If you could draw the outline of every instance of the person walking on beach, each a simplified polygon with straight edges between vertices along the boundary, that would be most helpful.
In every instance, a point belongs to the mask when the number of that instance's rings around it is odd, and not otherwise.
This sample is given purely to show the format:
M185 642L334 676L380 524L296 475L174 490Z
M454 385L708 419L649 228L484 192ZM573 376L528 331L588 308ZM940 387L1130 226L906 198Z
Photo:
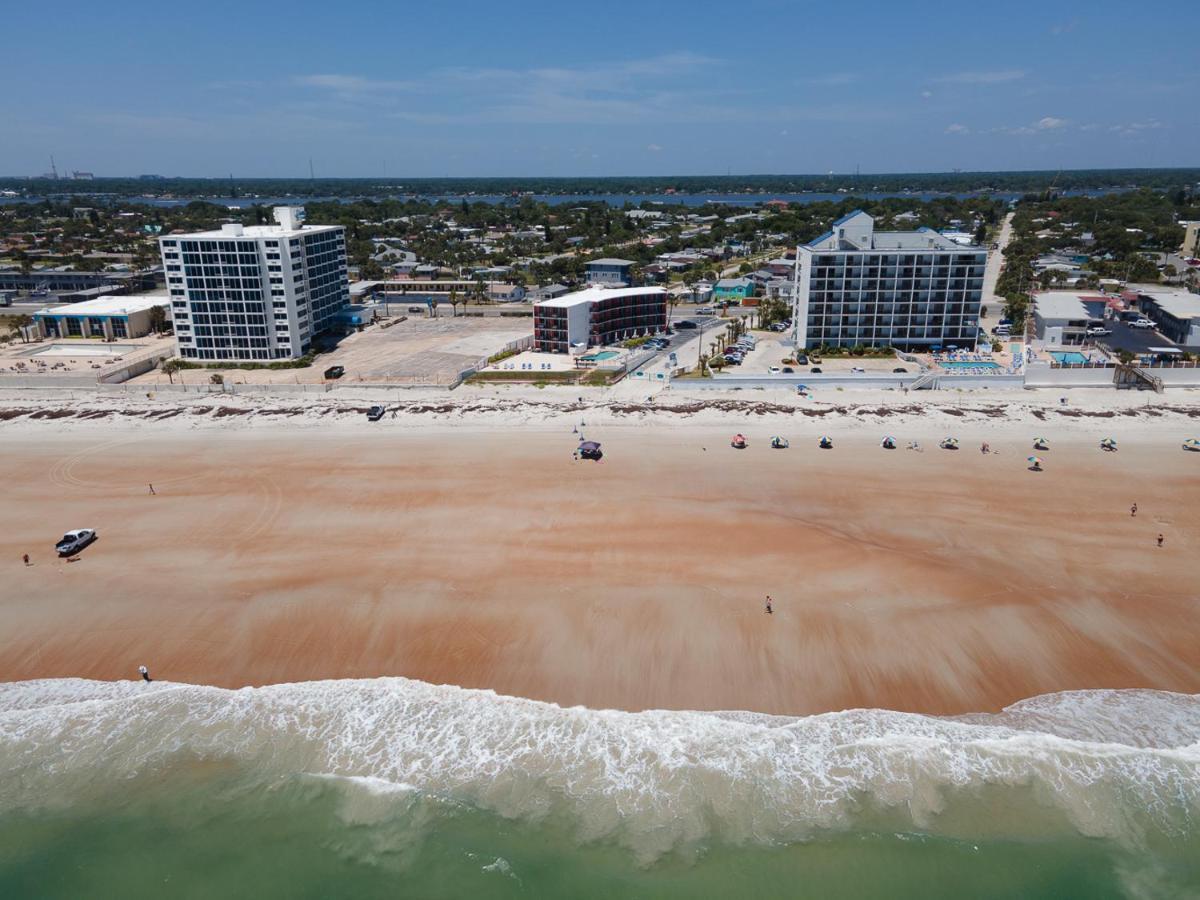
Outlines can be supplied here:
M1136 517L1138 507L1135 501L1131 507L1131 517Z
M767 594L765 602L765 610L766 614L773 614L773 602L771 597Z
M148 669L145 665L141 665L138 667L138 671L143 681L147 682L151 682L152 680L149 674Z
M26 567L31 566L30 559L28 553L24 553L23 556L23 562Z
M986 454L990 453L990 448L988 443L984 442L981 446L981 453Z
M1157 538L1157 546L1161 548L1164 544L1164 534L1160 533Z
M148 490L149 495L156 495L156 492L154 488L152 483L151 482L148 486L149 492Z

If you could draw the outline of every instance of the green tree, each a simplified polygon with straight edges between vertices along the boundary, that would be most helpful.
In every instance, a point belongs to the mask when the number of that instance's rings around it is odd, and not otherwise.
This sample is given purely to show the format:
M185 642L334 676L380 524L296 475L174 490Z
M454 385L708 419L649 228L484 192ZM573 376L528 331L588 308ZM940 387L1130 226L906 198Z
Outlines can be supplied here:
M149 311L149 319L151 328L155 334L161 334L166 325L166 312L164 308L156 305L151 307Z
M180 360L176 359L167 359L162 362L161 369L165 374L168 374L169 381L173 384L173 375L182 368L182 364Z

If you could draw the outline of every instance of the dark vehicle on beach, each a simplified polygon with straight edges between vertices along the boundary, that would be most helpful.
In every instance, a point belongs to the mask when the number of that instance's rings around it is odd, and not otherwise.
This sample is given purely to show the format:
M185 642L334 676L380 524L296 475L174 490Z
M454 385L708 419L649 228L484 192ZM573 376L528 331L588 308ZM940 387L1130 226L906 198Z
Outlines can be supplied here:
M368 410L367 415L368 420L373 422L380 420L384 416L385 410L383 406L375 405Z
M345 370L343 366L331 366L325 370L324 377L331 380L340 378L345 374Z
M810 371L813 374L822 374L822 371L820 367L812 367Z
M69 556L83 549L95 540L97 536L94 529L78 529L67 532L56 544L55 549L59 556Z

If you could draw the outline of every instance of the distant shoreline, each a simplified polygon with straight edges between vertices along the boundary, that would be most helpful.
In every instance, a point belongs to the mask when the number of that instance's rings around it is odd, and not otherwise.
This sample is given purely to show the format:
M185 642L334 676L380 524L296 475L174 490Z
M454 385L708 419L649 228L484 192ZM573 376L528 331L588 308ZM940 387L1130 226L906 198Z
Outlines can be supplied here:
M441 178L268 178L104 177L83 180L0 177L0 191L16 192L18 197L108 195L130 198L151 194L179 199L238 199L253 195L263 197L383 199L389 197L518 197L525 195L568 197L632 196L641 195L669 198L711 194L758 196L768 199L771 194L844 194L851 197L872 194L1019 194L1052 190L1063 192L1141 188L1168 189L1200 182L1200 168L1097 169L1058 171L792 175L665 176ZM0 201L12 202L13 198L0 196Z

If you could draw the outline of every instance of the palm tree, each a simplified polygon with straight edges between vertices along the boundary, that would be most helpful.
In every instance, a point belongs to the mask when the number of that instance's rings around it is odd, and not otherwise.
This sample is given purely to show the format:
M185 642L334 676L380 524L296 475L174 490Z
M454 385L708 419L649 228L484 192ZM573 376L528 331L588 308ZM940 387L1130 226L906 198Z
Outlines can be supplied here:
M28 314L21 314L10 318L9 322L11 328L21 336L22 343L27 343L27 338L25 329L32 325L34 321Z
M161 367L162 371L168 375L170 383L173 384L173 374L182 368L182 364L180 360L176 359L168 359L163 361Z
M166 314L165 309L161 306L152 306L149 311L149 319L150 325L155 334L161 334L166 322Z

